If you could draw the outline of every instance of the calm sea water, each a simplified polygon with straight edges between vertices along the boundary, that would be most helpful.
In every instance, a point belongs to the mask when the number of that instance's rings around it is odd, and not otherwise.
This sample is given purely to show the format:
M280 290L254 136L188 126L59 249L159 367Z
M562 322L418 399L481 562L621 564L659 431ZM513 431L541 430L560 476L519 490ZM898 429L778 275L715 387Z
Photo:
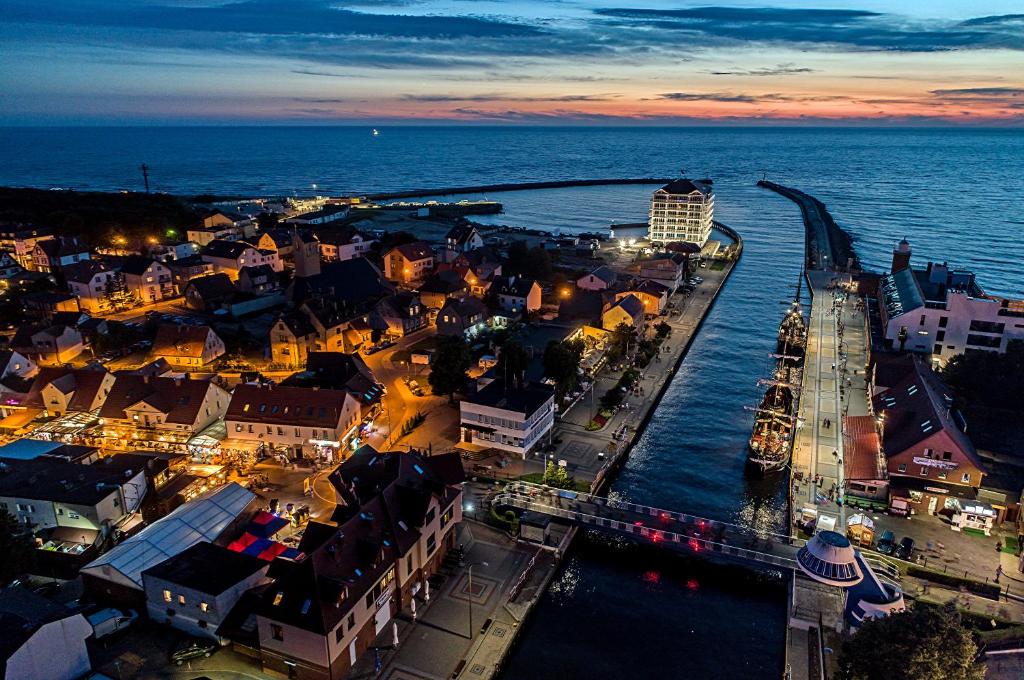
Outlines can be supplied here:
M672 176L679 172L715 178L717 217L742 232L747 249L614 488L617 493L640 502L764 526L780 526L784 490L772 484L749 485L741 474L751 415L742 408L756 401L755 379L764 374L778 320L799 273L803 230L794 204L752 185L762 176L808 191L827 203L839 222L852 233L866 266L886 267L893 242L907 235L920 262L929 257L974 267L989 292L1024 296L1021 178L1024 174L1024 136L1019 131L711 129L386 128L376 139L363 128L130 128L126 129L0 129L0 185L105 189L140 188L139 163L149 164L154 188L167 192L269 195L335 193L593 177ZM724 569L592 539L579 544L531 619L504 675L517 678L776 677L781 670L785 612L784 594L777 579L749 571ZM606 229L613 222L643 221L651 186L580 188L494 194L507 208L494 222L562 231Z

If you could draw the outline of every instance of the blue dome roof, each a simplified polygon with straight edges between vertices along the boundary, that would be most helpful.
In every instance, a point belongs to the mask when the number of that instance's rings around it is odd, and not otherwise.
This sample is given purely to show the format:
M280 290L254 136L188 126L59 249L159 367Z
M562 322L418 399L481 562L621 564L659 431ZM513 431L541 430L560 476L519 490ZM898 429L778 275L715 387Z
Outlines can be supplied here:
M847 587L857 584L863 579L863 573L857 562L855 552L848 539L842 534L831 531L822 531L813 537L797 552L797 562L802 571L814 580L831 585Z

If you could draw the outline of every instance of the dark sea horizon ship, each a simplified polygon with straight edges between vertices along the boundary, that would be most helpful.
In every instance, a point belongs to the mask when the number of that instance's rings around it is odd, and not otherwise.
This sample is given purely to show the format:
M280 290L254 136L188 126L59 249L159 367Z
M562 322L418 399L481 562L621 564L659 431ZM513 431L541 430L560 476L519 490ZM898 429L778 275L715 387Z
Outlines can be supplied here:
M760 380L759 384L766 384L767 388L755 412L754 424L748 445L747 468L750 473L760 476L783 469L789 462L795 438L800 385L807 340L807 326L799 303L799 286L797 295L779 326L776 352L772 356L775 361L770 379Z

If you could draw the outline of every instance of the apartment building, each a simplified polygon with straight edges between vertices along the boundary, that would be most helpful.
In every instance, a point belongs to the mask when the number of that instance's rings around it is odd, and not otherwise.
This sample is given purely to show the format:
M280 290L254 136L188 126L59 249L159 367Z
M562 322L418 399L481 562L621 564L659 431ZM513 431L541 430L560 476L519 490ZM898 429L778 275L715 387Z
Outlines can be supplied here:
M551 432L554 419L554 390L544 385L515 386L502 380L495 380L474 395L463 399L460 403L460 416L461 438L463 442L516 453L523 458Z
M655 191L652 196L649 218L649 239L656 244L665 244L678 241L695 243L702 246L710 237L714 210L714 194L709 182L700 180L678 179Z

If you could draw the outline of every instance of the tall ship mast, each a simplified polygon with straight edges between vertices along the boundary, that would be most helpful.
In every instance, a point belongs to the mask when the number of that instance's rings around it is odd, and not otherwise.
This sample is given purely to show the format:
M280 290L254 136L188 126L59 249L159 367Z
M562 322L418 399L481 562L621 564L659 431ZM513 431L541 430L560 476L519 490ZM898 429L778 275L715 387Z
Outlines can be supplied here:
M776 352L771 355L774 360L774 367L770 379L758 381L768 386L758 407L754 409L755 415L751 437L748 445L747 468L751 473L761 476L783 469L789 461L795 437L801 377L807 342L807 324L802 311L800 297L803 272L801 272L796 294L779 327Z

